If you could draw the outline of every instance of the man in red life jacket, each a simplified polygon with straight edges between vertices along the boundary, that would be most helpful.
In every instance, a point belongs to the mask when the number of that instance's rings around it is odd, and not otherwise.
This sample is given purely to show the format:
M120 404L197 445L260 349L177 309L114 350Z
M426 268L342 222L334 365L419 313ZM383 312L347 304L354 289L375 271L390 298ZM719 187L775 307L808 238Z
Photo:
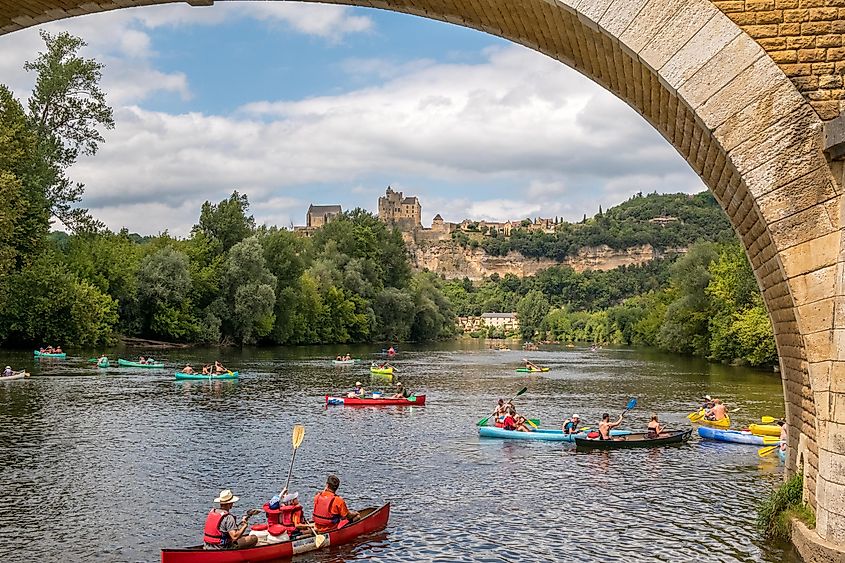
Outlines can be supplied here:
M250 535L244 536L248 528L248 515L243 516L239 525L234 515L229 512L234 503L238 501L239 497L233 495L232 491L227 489L220 492L220 496L213 501L219 504L219 508L214 508L208 513L203 530L204 540L204 549L209 550L241 549L255 546L259 538Z
M315 496L313 515L313 521L318 532L323 532L342 527L348 523L355 520L359 517L359 513L355 511L348 509L345 502L336 492L340 484L339 478L334 475L329 475L327 481L325 489Z

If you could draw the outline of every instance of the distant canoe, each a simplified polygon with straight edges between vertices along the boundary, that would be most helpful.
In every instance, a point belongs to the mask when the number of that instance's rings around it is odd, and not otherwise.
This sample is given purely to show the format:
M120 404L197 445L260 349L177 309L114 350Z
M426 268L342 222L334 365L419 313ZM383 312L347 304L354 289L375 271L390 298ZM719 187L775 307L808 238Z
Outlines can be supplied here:
M43 353L37 350L33 352L35 357L52 358L66 358L66 353Z
M634 433L614 439L608 440L592 439L585 437L576 436L575 439L577 449L612 449L645 448L684 443L691 437L692 429L664 433L661 437L649 438L647 433Z
M106 368L110 367L110 363L109 360L106 359L105 361L98 361L96 365L99 368Z
M23 371L21 372L14 373L10 376L0 376L0 381L8 381L22 379L31 375L27 372Z
M204 375L201 373L191 373L175 372L174 376L178 380L232 380L240 378L238 370L230 373L226 373L209 375Z
M524 368L516 368L515 371L518 372L536 373L543 372L549 372L551 368L547 367L542 367L538 369L532 368L528 368L522 367Z
M392 375L393 373L393 367L382 368L374 367L370 366L370 372L374 374L383 375Z
M363 360L355 358L357 359L343 360L332 360L333 365L354 365L355 363L359 363Z
M777 425L763 424L749 424L748 429L751 433L756 435L763 436L771 436L780 437L781 427Z
M165 367L165 363L143 363L125 360L123 359L118 359L118 365L122 367L150 368L151 369L160 369Z
M367 398L353 397L355 398L330 396L325 396L326 405L361 406L425 406L426 395L413 395L407 398Z

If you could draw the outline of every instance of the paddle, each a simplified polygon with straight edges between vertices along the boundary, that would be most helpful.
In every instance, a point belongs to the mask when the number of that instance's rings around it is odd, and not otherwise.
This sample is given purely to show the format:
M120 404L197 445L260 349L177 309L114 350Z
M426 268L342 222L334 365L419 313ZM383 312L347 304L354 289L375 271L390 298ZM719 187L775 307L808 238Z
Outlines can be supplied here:
M765 424L771 424L776 423L778 419L774 417L768 416L764 416L762 417L761 418L761 422Z
M781 441L779 437L769 436L763 436L763 441L765 445L778 445L782 442Z
M497 411L493 410L495 411L489 416L480 420L477 424L477 426L482 426L486 425L489 419ZM527 392L527 387L523 387L522 389L517 392L517 394L512 397L508 402L512 401L516 398Z
M292 440L293 452L285 485L283 490L287 491L291 476L293 464L295 459L297 449L301 444L304 438L305 428L301 425L298 424L293 427Z
M635 398L631 398L627 404L622 414L624 415L627 412L635 408L637 404L637 399Z
M702 419L705 415L705 411L702 410L695 413L691 413L688 417L691 422L697 422Z
M293 465L298 447L300 446L304 439L305 430L303 426L298 424L294 426L292 436L292 443L293 449L291 461L287 478L283 491L285 494L287 491L291 476ZM319 549L326 540L325 535L319 534L316 529L316 527L306 519L303 514L303 522L310 527L315 537L315 546Z
M758 451L758 456L762 458L768 456L773 452L780 447L780 443L774 445L761 448Z

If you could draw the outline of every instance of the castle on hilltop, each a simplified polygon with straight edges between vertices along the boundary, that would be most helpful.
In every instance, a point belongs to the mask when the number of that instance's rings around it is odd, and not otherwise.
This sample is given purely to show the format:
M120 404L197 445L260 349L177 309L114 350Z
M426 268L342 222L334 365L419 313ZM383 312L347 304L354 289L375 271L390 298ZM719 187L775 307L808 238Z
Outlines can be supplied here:
M386 190L385 196L379 197L378 204L378 218L382 221L389 224L394 224L404 231L409 231L415 228L421 228L421 205L417 196L404 197L403 193L394 191L389 185Z

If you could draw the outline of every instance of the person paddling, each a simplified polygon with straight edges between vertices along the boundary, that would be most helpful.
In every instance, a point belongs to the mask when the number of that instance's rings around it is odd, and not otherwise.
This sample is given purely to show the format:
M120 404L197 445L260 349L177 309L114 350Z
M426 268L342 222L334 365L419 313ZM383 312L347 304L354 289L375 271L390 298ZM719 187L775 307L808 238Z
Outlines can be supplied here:
M522 358L525 364L525 368L532 370L536 370L538 371L542 369L530 361L526 358Z
M191 364L185 364L187 365L183 368L182 373L189 374L194 374L195 372Z
M392 398L395 399L407 398L410 394L405 390L404 385L400 382L395 383L396 391Z
M11 367L7 365L4 370L3 375L5 377L9 377L13 375L14 373Z
M610 422L610 416L608 413L604 413L598 427L599 435L599 439L604 440L611 440L611 430L620 425L624 417L624 413L620 415L616 422Z
M580 423L580 416L577 414L573 414L571 418L565 420L562 426L562 430L564 434L574 434L579 432L578 427Z
M780 445L779 443L780 450L785 452L787 450L788 432L788 427L785 423L785 420L781 419L775 423L780 427Z
M343 498L335 493L340 485L340 479L334 475L328 475L325 489L316 495L314 500L313 521L317 532L323 532L342 527L360 517L359 513L348 508Z
M214 365L214 369L216 374L219 374L228 372L227 368L224 367L219 361L220 360L215 360Z
M706 411L705 418L710 421L721 421L727 417L727 410L726 406L722 403L721 399L715 398L717 399L713 399L713 407Z
M234 515L229 512L239 498L233 494L231 490L227 489L220 492L219 496L213 500L219 504L219 508L214 508L208 513L203 530L204 540L204 549L211 550L243 549L256 546L258 540L257 536L244 535L248 528L248 519L251 512L243 516L238 524Z
M650 421L648 425L647 438L656 438L660 436L665 430L665 426L661 425L659 421L657 413L652 413Z

